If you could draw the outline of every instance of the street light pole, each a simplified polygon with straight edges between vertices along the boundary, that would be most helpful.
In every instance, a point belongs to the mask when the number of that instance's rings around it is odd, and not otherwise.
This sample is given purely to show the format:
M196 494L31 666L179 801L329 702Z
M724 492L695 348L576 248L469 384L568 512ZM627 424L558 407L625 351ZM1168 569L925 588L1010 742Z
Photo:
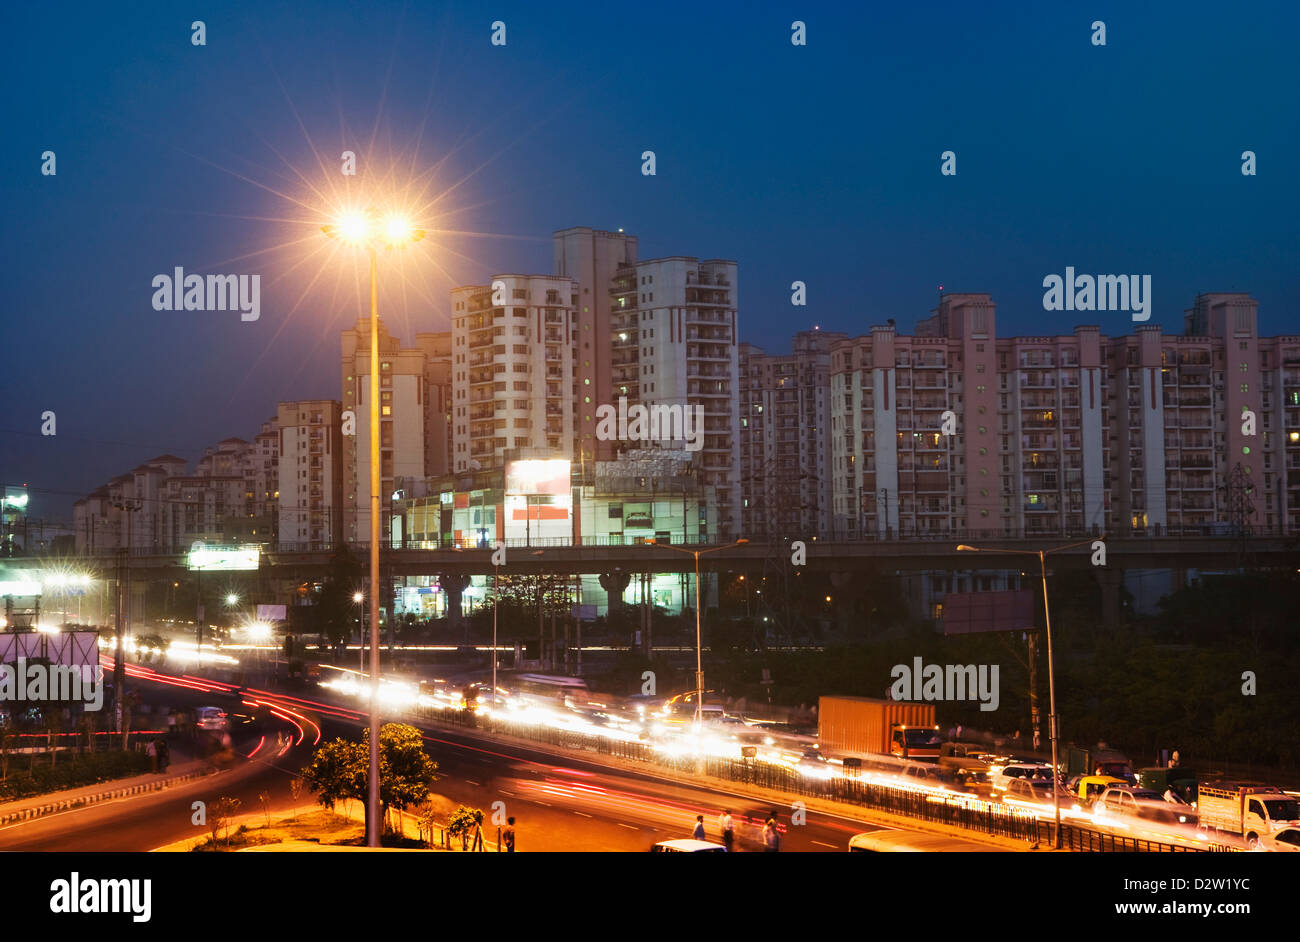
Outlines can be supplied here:
M370 590L369 594L370 660L369 755L367 813L367 846L380 847L379 796L379 652L379 551L380 529L379 513L380 497L380 399L377 294L377 253L374 245L368 247L370 282L370 414L369 418L370 446Z
M1050 607L1046 577L1045 558L1047 554L1090 544L1094 541L1087 540L1061 546L1033 551L1023 550L983 549L962 544L957 547L957 551L980 552L1010 555L1036 555L1039 559L1043 593L1049 677L1049 733L1052 757L1052 783L1054 828L1053 849L1061 849L1061 828L1058 774L1058 719L1056 713L1054 681L1054 665L1050 619Z
M700 575L700 556L705 553L713 552L748 543L748 539L740 538L731 543L702 550L694 550L680 549L669 544L662 544L663 548L692 555L695 563L695 603L697 667L696 674L696 702L695 717L697 729L702 721L703 680L702 661L701 610ZM646 545L657 546L661 545L654 539L646 539Z
M700 572L699 567L700 551L696 550L693 554L695 563L695 604L697 669L696 674L696 704L695 719L697 727L702 723L703 677L702 666L702 649L700 603Z
M498 602L499 580L499 565L494 561L493 595L494 597L493 618L492 665L492 693L491 702L494 710L496 705L498 644Z
M380 398L377 272L378 247L399 248L423 238L425 230L413 228L407 220L395 216L381 222L377 210L372 207L360 214L351 214L335 225L322 226L322 230L327 236L364 247L368 253L370 281L370 381L369 385L370 407L370 583L369 602L371 691L369 713L369 762L366 825L368 847L380 847L379 716L379 603L381 599L379 567L380 519Z
M1041 548L1038 552L1044 600L1045 626L1047 646L1049 681L1049 733L1051 746L1053 773L1053 805L1055 824L1053 849L1059 849L1061 845L1061 829L1059 799L1056 778L1058 766L1058 744L1056 706L1054 684L1054 660L1052 650L1052 639L1045 565L1045 552Z

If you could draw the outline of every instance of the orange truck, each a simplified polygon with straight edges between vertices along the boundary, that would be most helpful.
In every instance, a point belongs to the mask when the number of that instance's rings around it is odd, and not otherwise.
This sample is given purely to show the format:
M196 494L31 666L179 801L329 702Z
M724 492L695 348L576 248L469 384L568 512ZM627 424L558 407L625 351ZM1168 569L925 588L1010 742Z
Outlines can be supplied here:
M942 740L935 722L934 704L844 696L823 696L819 698L818 717L819 742L822 753L855 756L892 755L899 758L938 761Z

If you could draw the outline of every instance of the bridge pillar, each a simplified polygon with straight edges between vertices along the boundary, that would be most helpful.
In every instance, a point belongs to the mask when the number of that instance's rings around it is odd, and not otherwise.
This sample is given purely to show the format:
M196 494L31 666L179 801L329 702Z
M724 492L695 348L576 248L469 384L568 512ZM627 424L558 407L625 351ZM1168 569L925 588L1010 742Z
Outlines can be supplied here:
M448 625L453 629L460 627L462 620L462 603L463 591L470 583L470 578L467 574L459 573L442 573L439 578L439 583L447 595L448 609Z
M1101 589L1102 601L1102 614L1103 624L1108 627L1117 627L1123 623L1123 616L1121 602L1121 591L1123 580L1123 570L1112 566L1094 567L1097 579Z
M1187 567L1176 563L1171 567L1170 594L1175 593L1187 586Z
M599 573L598 580L600 585L608 594L608 615L612 617L621 610L623 602L623 595L630 583L631 573L619 570L611 572Z

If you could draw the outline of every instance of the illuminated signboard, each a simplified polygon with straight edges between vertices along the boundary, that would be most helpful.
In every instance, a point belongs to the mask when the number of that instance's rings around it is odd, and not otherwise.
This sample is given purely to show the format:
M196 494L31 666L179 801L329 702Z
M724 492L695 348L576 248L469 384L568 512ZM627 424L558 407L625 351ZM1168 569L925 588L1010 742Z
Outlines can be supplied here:
M3 500L0 506L20 511L26 509L29 499L26 489L22 487L6 486L4 492Z
M260 546L256 544L236 546L206 546L196 543L188 555L188 566L189 570L215 571L255 570L259 568L260 558Z
M522 459L508 462L506 470L506 492L510 495L570 495L571 481L571 463L569 459L558 458L554 459Z
M0 597L9 596L38 596L42 594L42 583L30 580L13 580L9 581L0 581Z

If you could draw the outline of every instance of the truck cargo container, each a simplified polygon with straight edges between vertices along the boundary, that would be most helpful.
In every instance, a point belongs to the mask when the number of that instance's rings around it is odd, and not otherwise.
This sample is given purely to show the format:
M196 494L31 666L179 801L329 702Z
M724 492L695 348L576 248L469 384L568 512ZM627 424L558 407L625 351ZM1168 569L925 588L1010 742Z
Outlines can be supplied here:
M942 741L936 724L934 704L843 696L823 696L819 698L818 725L820 747L823 753L869 756L874 755L891 755L902 758L938 759Z

